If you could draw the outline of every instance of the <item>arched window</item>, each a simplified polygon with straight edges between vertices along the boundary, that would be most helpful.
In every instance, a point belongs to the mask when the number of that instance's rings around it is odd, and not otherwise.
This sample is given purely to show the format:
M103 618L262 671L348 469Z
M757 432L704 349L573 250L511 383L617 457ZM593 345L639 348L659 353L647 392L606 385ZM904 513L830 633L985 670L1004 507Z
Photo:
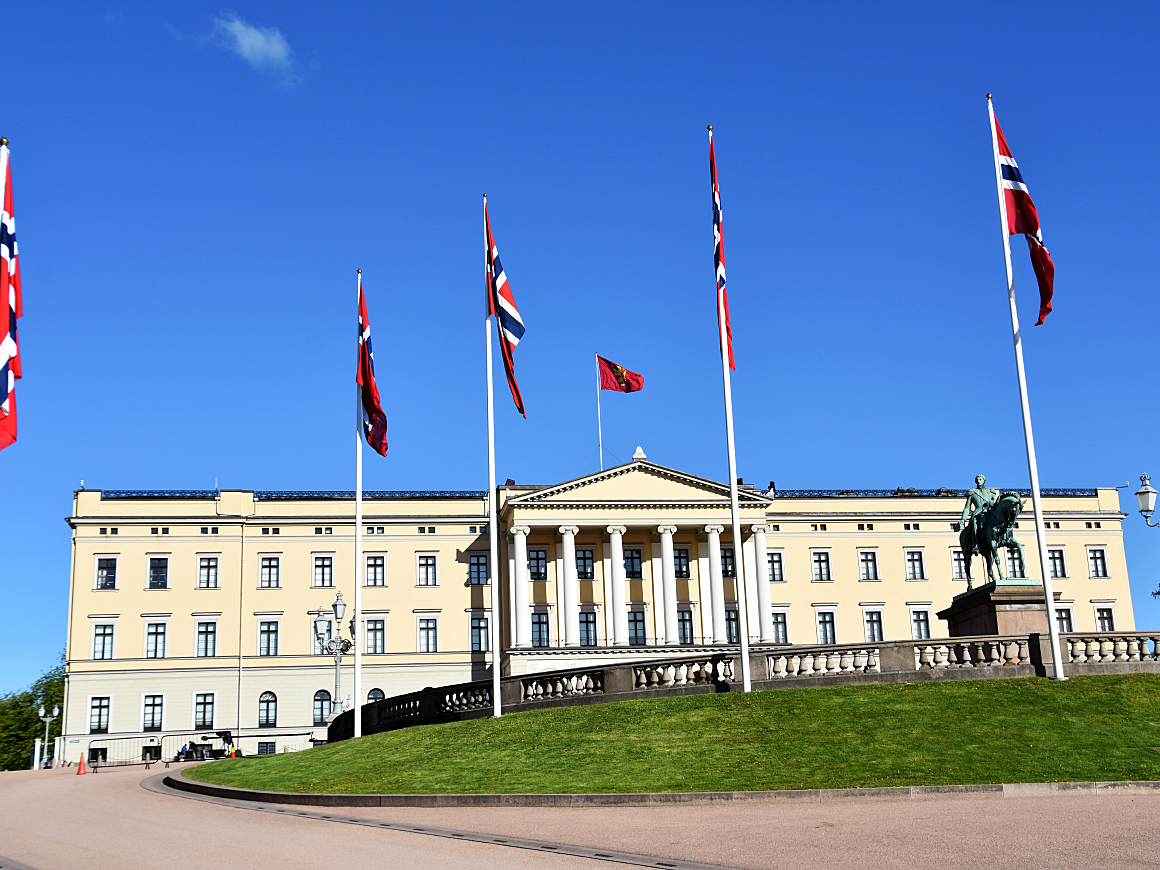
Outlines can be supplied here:
M318 690L314 696L314 725L324 725L331 712L331 694L326 690Z
M383 690L377 688L373 688L368 693L368 703L369 703L386 699Z
M275 727L277 724L277 700L276 695L272 692L267 691L262 693L259 699L258 722L258 727Z

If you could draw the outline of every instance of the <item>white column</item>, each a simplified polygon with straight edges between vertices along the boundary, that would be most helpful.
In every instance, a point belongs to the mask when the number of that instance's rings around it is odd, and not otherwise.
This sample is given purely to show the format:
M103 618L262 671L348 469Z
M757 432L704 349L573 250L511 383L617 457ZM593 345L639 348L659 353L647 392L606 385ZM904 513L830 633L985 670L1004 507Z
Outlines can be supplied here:
M768 526L761 524L751 526L754 541L756 568L757 597L760 637L762 643L774 642L771 605L770 580L768 573L768 559L766 537Z
M673 540L673 535L677 530L675 526L659 526L658 531L661 535L662 563L662 571L664 600L663 605L664 611L665 645L674 645L679 643L677 623L677 600Z
M580 531L576 526L565 526L558 529L562 536L563 568L563 588L564 642L567 647L579 647L578 577L576 564L575 535Z
M611 615L614 631L613 646L628 646L628 614L625 596L625 585L626 581L624 564L623 535L626 531L625 526L608 526L606 530L610 537L610 542L612 569L612 590Z
M529 584L527 546L527 536L530 532L530 527L513 527L509 530L514 538L515 560L515 584L513 602L516 632L515 647L528 649L531 645L531 614L529 606Z
M713 643L727 643L727 636L725 614L724 591L721 556L720 535L724 529L719 525L706 525L704 531L708 534L709 552L710 586L712 606Z

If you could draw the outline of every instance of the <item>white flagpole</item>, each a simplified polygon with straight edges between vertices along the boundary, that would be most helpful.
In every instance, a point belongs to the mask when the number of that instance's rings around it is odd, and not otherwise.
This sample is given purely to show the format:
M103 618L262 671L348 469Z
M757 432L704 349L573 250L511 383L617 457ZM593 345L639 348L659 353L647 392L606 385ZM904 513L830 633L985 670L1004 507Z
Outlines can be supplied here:
M494 408L492 366L492 335L490 309L490 304L485 312L488 453L488 478L489 544L488 577L491 590L491 613L488 632L491 653L493 717L499 718L502 714L500 645L501 647L499 576L496 567L498 563L498 534L496 510L496 485L494 431ZM487 196L483 194L485 216L484 231L485 253L485 273L488 277L490 294L490 262L488 246L486 216Z
M598 442L600 469L602 472L603 468L602 435L601 408L601 397L600 393L601 389L601 382L599 357L597 353L597 372L596 391L598 410Z
M717 297L720 349L722 363L726 419L731 516L737 601L739 613L740 655L744 692L751 692L751 678L749 658L749 631L747 610L743 552L736 465L729 362L729 350L723 297L719 283L717 283ZM709 130L710 145L712 143L712 126Z
M990 94L987 99L991 133L1005 263L1009 304L1026 449L1038 546L1045 597L1052 657L1053 677L1058 680L1065 680L1059 634L1055 611L1053 585L1051 581L1037 466L1022 349L1015 296L1006 207L998 145L997 127Z
M355 517L355 584L353 628L351 632L355 658L353 715L354 719L354 738L362 737L362 719L361 715L362 699L362 594L364 579L364 571L362 551L363 494L362 475L362 414L361 387L356 383L356 494ZM360 305L362 292L361 268L358 272L358 284L356 296L356 319L361 313ZM342 626L336 626L336 634Z

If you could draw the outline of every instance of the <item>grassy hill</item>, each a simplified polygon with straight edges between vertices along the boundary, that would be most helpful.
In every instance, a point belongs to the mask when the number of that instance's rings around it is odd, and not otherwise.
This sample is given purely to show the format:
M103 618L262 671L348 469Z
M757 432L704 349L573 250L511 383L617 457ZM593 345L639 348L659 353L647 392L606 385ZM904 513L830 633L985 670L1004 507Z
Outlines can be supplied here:
M1061 683L1045 679L991 680L774 691L664 698L541 711L384 733L292 754L218 761L186 771L189 777L218 784L281 791L360 793L549 793L749 790L1046 781L1160 779L1160 675L1077 677Z

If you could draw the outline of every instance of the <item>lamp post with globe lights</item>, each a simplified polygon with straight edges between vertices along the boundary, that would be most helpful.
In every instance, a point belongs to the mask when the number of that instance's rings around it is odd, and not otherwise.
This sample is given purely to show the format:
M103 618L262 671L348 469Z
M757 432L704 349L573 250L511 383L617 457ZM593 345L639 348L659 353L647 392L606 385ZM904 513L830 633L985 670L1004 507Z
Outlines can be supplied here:
M326 610L321 607L312 613L315 634L322 653L333 655L335 663L335 683L332 713L343 713L343 705L340 692L341 666L341 657L352 650L354 645L353 641L341 637L341 622L347 606L339 592L331 607L334 619L334 638L327 639L326 634L330 618ZM355 636L355 621L352 616L349 627L352 640Z
M38 715L41 721L45 722L45 736L41 751L41 755L37 760L37 769L43 768L48 752L49 734L51 723L59 716L59 707L55 705L52 710L51 715L46 716L45 706L39 706Z
M1147 525L1153 527L1160 526L1160 522L1152 523L1151 518L1155 510L1158 491L1150 485L1150 476L1146 473L1141 475L1140 479L1142 484L1141 488L1135 494L1138 500L1140 512L1144 517Z

